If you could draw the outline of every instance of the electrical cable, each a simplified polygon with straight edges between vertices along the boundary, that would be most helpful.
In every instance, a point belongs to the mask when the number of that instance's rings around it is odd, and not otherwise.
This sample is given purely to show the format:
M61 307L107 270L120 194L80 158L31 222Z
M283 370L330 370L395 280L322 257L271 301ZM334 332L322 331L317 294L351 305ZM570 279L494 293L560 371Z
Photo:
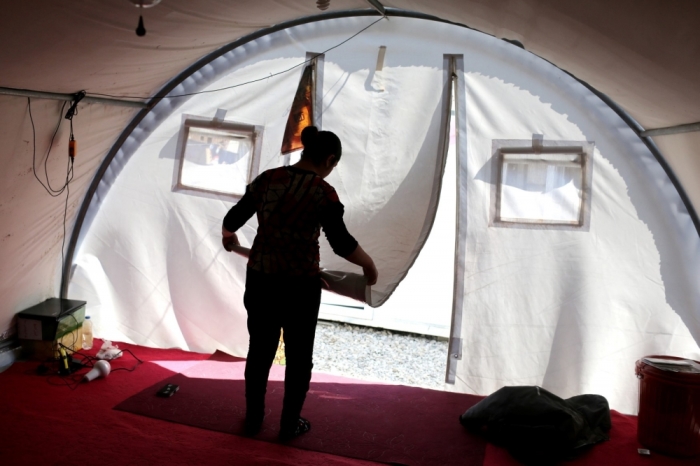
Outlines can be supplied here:
M348 38L332 47L329 48L300 63L282 71L260 78L245 82L217 89L207 90L189 93L174 95L169 95L161 97L154 97L152 101L159 101L165 99L185 97L202 94L212 93L235 88L262 81L288 72L305 65L313 61L320 56L343 45L377 23L387 18L381 17ZM120 95L116 95L97 93L91 93L90 96L97 96L128 99L147 99L147 96Z
M78 373L83 369L90 369L94 366L95 362L103 359L80 352L74 349L75 345L75 340L72 348L58 341L59 347L69 352L71 357L78 356L82 358L80 362L82 367L73 373L66 375L62 375L54 373L42 373L39 368L44 367L45 372L49 370L46 366L48 364L56 364L60 365L60 360L48 358L49 359L40 362L40 366L32 372L47 376L47 383L54 386L65 386L74 391L80 385L85 374ZM134 372L144 361L139 358L129 349L122 349L111 359L116 359L125 352L129 353L137 362L133 367L129 368L124 367L118 368L112 368L110 372L121 371ZM78 323L77 319L71 314L76 323ZM60 382L54 380L58 378Z
M79 356L83 358L81 362L82 368L68 375L63 375L49 374L46 380L50 385L57 386L65 386L73 390L74 390L81 385L84 375L77 372L83 369L91 369L96 361L101 359L78 352L59 342L59 346L66 350L71 352L71 357L75 356ZM127 352L138 362L131 368L124 367L120 368L112 368L110 372L121 371L125 371L132 372L145 361L140 360L130 349L124 349L119 351L114 359L125 352ZM61 381L59 382L54 381L57 377ZM55 360L51 362L59 362Z
M65 277L63 275L65 272L65 242L66 234L67 212L68 205L70 194L70 190L69 185L73 178L74 172L74 157L69 156L69 164L70 166L67 172L66 182L65 186L66 190L66 198L64 210L63 228L62 249L61 247L62 261L62 284ZM74 141L73 124L72 115L70 121L70 141ZM77 114L77 106L74 113Z
M125 350L127 352L138 361L137 364L130 369L128 368L118 368L112 369L112 372L122 370L130 372L132 372L139 366L144 362L134 355L135 354L128 349L120 350L121 351L117 354L123 354Z
M50 196L57 197L66 192L66 198L64 210L62 244L61 251L62 261L61 276L63 284L65 277L65 244L68 202L70 193L69 188L69 184L73 180L74 172L74 158L69 156L67 161L66 176L64 184L60 189L55 189L51 185L48 173L48 163L55 138L60 128L63 118L63 112L67 103L63 103L59 116L59 121L51 139L44 163L44 168L46 184L38 177L36 170L36 130L31 109L31 100L28 96L28 109L33 135L33 163L32 168L35 177ZM78 114L77 103L80 99L76 96L76 100L65 117L70 120L70 141L74 141L73 124L72 117ZM77 95L84 95L84 90Z
M136 365L131 368L115 368L111 369L112 372L122 370L132 372L139 366L145 362L138 358L131 350L127 349L120 349L111 360L117 359L121 355L127 352L137 361ZM67 347L59 342L60 346L69 351L73 354L76 354L86 359L93 365L95 361L103 360L102 359L81 353L73 349ZM91 366L84 366L87 367L93 367ZM107 361L111 361L106 359L105 359Z
M63 232L61 252L62 260L62 284L65 277L63 276L65 272L65 243L66 231L67 215L67 211L70 193L69 184L72 179L72 176L70 180L67 177L66 186L66 197L64 210L63 227ZM71 175L73 171L73 158L69 157L70 161L70 169Z
M45 184L39 177L36 170L36 129L31 108L31 100L28 96L28 109L33 135L33 165L32 167L34 175L37 180L47 192L47 193L53 197L57 197L61 195L67 187L67 183L59 189L52 189L48 176L48 170L47 166L53 144L56 136L61 124L63 111L67 102L64 102L61 109L58 124L52 136L44 163L44 169L47 183ZM67 173L67 178L71 171L69 166Z
M83 369L91 369L98 358L85 354L81 353L75 349L78 337L79 322L73 313L70 314L76 324L76 329L72 344L68 346L59 341L57 342L59 347L69 352L72 360L74 356L78 356L82 358L80 362L81 368L69 374L65 375L57 374L59 370L55 368L54 371L50 371L49 365L61 365L61 359L47 358L44 361L39 359L40 365L31 372L35 373L39 375L47 376L47 383L54 386L66 386L72 390L74 390L81 384L84 373L78 373ZM54 381L57 377L61 382Z
M73 373L69 375L58 375L52 374L47 377L47 383L54 386L66 386L72 390L75 390L81 383L84 374ZM51 382L57 377L61 382L59 383Z
M75 352L76 343L78 343L78 338L79 338L78 334L77 329L82 327L73 313L68 314L72 317L75 322L76 326L76 331L74 335L73 341L70 348L66 347L62 343L58 343L62 346L64 346L64 348L69 350ZM65 237L65 233L64 231L64 235Z
M144 362L135 355L131 350L127 349L120 349L119 352L111 359L115 359L124 354L125 351L129 353L132 357L139 362L131 369L125 368L117 368L112 371L125 370L131 372ZM81 353L75 350L75 341L74 339L73 348L71 348L59 342L59 345L73 354L76 354L86 359L92 364L94 365L94 361L100 360L100 358L95 357ZM70 315L74 320L77 327L79 324L76 317L71 313Z

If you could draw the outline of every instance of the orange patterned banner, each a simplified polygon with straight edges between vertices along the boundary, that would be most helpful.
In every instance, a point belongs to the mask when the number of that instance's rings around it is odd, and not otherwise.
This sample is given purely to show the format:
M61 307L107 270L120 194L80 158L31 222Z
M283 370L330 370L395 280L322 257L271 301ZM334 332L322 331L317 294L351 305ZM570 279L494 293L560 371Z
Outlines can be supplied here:
M281 154L284 155L303 148L301 141L301 132L306 127L312 125L313 117L313 98L312 94L313 84L313 69L312 65L308 65L305 69L295 95L292 107L287 122L281 150Z

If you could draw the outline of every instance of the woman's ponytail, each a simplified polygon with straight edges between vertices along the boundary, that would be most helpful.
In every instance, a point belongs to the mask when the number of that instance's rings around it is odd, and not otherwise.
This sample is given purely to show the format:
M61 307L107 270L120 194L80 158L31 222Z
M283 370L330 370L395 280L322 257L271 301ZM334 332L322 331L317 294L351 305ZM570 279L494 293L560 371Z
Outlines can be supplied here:
M342 155L342 146L339 138L333 133L329 131L318 131L318 128L314 126L307 126L302 130L301 137L301 141L304 147L302 154L302 158L310 159L314 165L320 165L324 163L328 156L335 155L337 163Z
M318 136L319 132L316 126L307 126L302 130L301 135L301 141L304 146L305 150L310 148L316 140Z

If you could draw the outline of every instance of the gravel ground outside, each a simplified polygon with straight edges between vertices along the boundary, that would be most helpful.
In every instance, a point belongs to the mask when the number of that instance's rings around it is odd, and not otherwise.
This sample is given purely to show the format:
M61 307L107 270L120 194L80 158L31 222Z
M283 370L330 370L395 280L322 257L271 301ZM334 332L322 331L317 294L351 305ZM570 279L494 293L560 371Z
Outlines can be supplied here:
M365 380L378 381L437 389L446 389L444 384L448 345L448 341L434 337L404 333L334 322L320 321L317 327L314 351L314 371L318 371Z

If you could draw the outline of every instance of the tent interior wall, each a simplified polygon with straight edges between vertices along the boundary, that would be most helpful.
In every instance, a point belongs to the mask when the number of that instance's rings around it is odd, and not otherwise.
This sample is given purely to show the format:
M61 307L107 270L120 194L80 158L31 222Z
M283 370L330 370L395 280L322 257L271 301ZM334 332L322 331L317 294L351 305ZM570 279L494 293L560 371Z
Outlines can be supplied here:
M339 132L348 153L331 180L346 205L349 228L378 259L381 280L373 294L381 304L373 313L398 314L419 296L437 304L435 323L460 314L461 324L449 332L461 349L461 358L453 363L455 381L444 388L485 395L506 384L539 384L563 396L585 393L603 393L615 409L633 414L637 404L633 362L645 354L664 353L700 359L700 250L695 210L700 206L698 131L652 138L669 169L665 170L634 129L572 75L608 96L645 130L700 122L700 16L696 2L588 2L529 0L508 2L399 0L386 3L392 14L323 57L323 128ZM11 338L16 313L60 292L66 208L66 239L80 236L68 296L87 300L96 316L98 335L150 345L244 354L247 339L242 304L243 260L222 254L217 237L222 215L234 200L219 196L194 196L172 190L178 136L185 114L211 119L223 108L226 121L264 126L260 170L278 165L281 137L301 68L238 89L160 101L127 132L139 109L93 103L80 104L73 126L79 145L69 196L50 197L33 177L33 156L40 177L47 152L52 151L45 170L53 186L64 184L68 135L67 121L51 136L62 116L63 102L32 98L30 116L27 98L0 94L0 136L3 160L0 247L2 252L0 336ZM186 70L171 94L222 88L290 68L304 60L307 53L329 50L379 18L364 0L333 0L328 14L318 16L315 1L287 3L266 0L238 5L215 1L167 0L143 13L148 33L142 38L132 33L138 13L126 2L58 1L7 5L0 32L1 87L70 93L84 88L89 95L138 96L146 102ZM534 139L543 134L543 145L591 144L590 221L579 229L494 224L493 198L500 167L498 147L523 147ZM461 57L463 69L457 73L455 141L447 166L439 142L446 104L446 53ZM456 260L428 259L430 225L434 236L451 229ZM443 288L430 299L431 285L415 277L433 266L440 274L428 272ZM72 228L84 201L91 209L81 230ZM324 267L344 268L323 245ZM451 294L453 276L464 293L445 301L444 284ZM380 45L386 46L385 69L374 72ZM434 16L436 20L401 17L402 10ZM288 21L297 22L267 35L259 32ZM445 208L459 211L452 221L440 221ZM246 241L252 241L254 222L242 231ZM115 156L102 175L100 168L111 153ZM499 38L521 41L526 51ZM226 46L253 34L239 47ZM100 184L94 195L86 196L95 182ZM430 199L440 191L440 208Z

